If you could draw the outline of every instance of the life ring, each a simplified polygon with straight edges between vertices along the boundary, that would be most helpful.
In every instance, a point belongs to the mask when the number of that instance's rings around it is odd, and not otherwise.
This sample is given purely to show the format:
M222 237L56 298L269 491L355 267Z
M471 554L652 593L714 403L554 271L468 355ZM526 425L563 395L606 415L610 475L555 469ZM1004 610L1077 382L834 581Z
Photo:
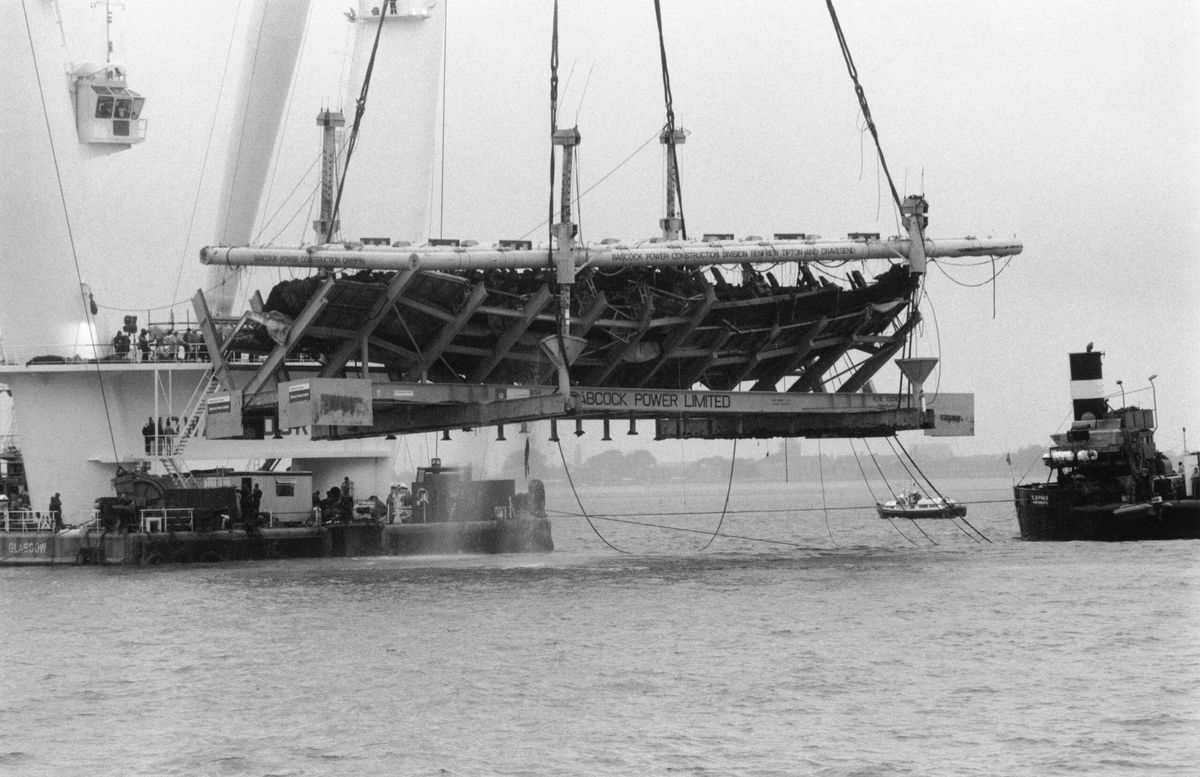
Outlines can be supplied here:
M164 557L159 553L152 553L142 558L141 563L142 566L155 566L163 564L165 561Z

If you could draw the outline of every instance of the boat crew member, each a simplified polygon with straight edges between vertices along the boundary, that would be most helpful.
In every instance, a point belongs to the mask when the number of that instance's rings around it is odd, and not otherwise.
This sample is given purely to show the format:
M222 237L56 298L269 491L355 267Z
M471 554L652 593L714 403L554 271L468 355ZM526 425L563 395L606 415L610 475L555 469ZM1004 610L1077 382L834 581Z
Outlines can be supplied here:
M59 531L63 529L61 494L57 491L49 501L49 513L54 522L54 527L55 531Z
M243 524L248 524L252 523L254 517L252 513L252 497L249 489L237 488L238 504L240 519Z
M262 491L258 484L256 483L251 494L251 506L252 514L256 520L260 513L260 508L262 497Z

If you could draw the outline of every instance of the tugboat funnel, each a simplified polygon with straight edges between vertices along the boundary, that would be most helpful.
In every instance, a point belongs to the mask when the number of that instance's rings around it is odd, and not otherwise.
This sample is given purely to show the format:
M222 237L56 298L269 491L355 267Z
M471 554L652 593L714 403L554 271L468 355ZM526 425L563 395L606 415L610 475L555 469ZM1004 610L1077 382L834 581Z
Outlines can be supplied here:
M930 357L917 357L915 358L904 358L896 359L895 362L904 376L912 384L919 389L930 374L937 363L939 359Z

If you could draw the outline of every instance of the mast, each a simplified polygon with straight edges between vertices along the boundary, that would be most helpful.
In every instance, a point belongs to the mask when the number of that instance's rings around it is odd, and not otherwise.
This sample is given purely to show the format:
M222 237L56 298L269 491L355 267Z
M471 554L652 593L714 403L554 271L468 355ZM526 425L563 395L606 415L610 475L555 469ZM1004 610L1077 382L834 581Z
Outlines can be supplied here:
M663 240L672 241L679 239L683 228L682 212L678 205L679 198L677 189L679 178L677 163L676 147L685 142L687 133L683 130L670 127L663 130L659 137L660 143L667 147L667 185L666 216L660 220Z
M345 125L345 119L340 111L323 110L317 117L316 121L322 130L320 205L320 217L313 222L313 230L320 240L327 237L331 240L337 240L340 227L340 220L334 220L335 188L337 184L338 166L337 131Z

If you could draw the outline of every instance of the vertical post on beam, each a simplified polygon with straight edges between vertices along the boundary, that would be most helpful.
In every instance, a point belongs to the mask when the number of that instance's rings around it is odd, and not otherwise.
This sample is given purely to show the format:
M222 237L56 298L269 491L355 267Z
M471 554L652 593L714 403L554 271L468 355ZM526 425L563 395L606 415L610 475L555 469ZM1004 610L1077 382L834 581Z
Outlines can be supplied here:
M572 252L576 229L572 221L571 206L573 165L575 150L582 139L577 128L573 127L568 129L555 130L551 139L554 145L562 146L563 164L560 200L560 221L554 225L555 241L554 254L557 283L559 287L559 301L557 315L561 361L558 365L559 389L570 404L569 361L565 352L565 341L571 334L571 298L575 275L575 266Z
M321 163L320 218L313 222L314 231L319 241L327 243L332 242L337 236L340 229L340 223L332 218L335 199L335 187L337 179L337 162L338 158L336 136L337 130L345 124L344 116L340 112L325 110L317 115L317 125L323 128Z
M681 234L683 221L678 209L678 194L677 190L678 174L676 169L677 159L674 148L686 142L687 132L681 129L672 129L668 127L663 129L659 137L660 143L666 146L668 151L667 155L666 216L660 220L660 225L663 239L670 241L678 240Z
M928 203L924 198L918 195L910 195L905 200L901 207L902 218L910 239L909 255L910 273L915 274L924 274L926 270L926 256L924 242L924 230L928 222Z

